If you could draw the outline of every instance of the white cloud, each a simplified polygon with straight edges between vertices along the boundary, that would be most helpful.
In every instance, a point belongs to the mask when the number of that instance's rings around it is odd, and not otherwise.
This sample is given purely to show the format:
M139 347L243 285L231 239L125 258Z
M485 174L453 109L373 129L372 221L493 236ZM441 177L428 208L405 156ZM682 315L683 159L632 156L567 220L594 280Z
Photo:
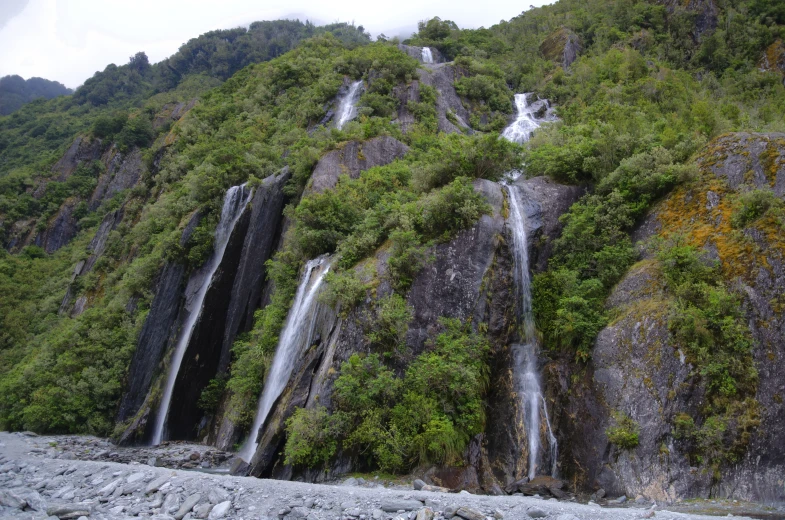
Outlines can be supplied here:
M36 76L59 81L73 88L110 63L125 64L130 56L141 50L147 53L151 61L156 62L176 52L182 43L207 31L246 25L253 21L278 19L300 13L299 18L312 20L317 23L354 22L374 34L396 35L407 28L415 29L417 21L435 16L453 20L461 27L489 26L521 13L521 3L507 0L493 3L464 0L439 0L428 2L420 0L399 0L393 4L355 0L336 2L322 2L315 0L266 1L262 4L254 0L229 0L218 2L211 0L136 0L131 2L114 0L31 0L23 10L0 27L0 76L18 74L26 78ZM548 0L535 0L535 5L544 5Z

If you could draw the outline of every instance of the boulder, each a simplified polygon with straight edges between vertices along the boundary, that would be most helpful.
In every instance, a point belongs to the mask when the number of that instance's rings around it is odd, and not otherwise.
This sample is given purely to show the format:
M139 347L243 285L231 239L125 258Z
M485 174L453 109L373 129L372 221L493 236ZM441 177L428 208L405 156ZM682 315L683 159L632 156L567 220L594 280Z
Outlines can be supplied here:
M232 505L232 502L227 500L216 505L212 508L207 519L212 520L218 520L226 517L231 509Z
M386 512L396 512L400 510L409 511L414 510L418 510L423 507L423 503L418 500L412 500L392 498L386 498L381 501L380 509Z
M462 506L457 509L456 515L466 520L485 520L485 515L482 511L466 506Z

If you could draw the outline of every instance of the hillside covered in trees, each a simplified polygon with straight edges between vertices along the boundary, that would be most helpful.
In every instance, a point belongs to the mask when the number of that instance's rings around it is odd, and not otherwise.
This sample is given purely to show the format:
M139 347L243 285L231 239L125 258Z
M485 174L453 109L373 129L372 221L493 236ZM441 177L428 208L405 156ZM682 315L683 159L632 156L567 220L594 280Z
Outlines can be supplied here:
M0 78L0 115L8 115L19 109L24 104L39 98L48 99L64 95L71 94L72 90L57 82L35 77L25 80L21 77L17 75L10 75Z
M258 476L315 480L346 471L422 472L440 486L492 493L516 492L525 477L559 476L573 489L669 499L709 495L784 500L785 450L777 434L785 424L780 378L785 362L783 201L785 177L785 13L777 0L560 0L489 28L464 29L439 18L423 21L409 41L371 40L361 27L278 21L204 34L158 65L141 54L98 73L70 96L35 101L0 119L0 429L101 435L129 445L161 440L197 440L243 455L242 471ZM540 423L525 428L530 412L521 400L522 346L531 346L542 387ZM526 108L537 130L516 142L500 137ZM290 337L295 349L288 364L276 361ZM532 452L531 434L559 451ZM302 308L302 332L288 332ZM270 391L273 374L282 387Z

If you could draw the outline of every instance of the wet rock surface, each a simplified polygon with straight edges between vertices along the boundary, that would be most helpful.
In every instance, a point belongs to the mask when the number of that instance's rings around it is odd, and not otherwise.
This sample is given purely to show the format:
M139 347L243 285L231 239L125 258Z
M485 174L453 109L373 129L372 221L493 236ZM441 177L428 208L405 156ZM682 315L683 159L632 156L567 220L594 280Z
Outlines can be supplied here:
M240 477L222 476L192 471L174 470L132 461L128 463L76 460L74 454L101 447L106 441L85 437L42 437L0 433L0 518L41 519L59 518L120 519L131 518L172 519L284 519L433 520L456 518L467 520L549 518L557 520L604 519L633 520L649 514L651 503L628 509L607 509L568 502L518 496L498 497L439 493L385 488L380 485L355 479L352 485L321 485ZM650 512L652 518L709 518L676 513L657 507ZM159 449L172 450L171 445Z

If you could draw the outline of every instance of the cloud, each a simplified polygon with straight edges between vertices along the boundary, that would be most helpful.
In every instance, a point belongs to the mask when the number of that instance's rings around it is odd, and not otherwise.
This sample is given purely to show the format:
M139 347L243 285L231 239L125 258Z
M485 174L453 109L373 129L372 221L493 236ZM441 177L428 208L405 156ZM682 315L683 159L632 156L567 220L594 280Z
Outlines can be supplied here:
M0 30L14 17L21 13L25 8L29 2L29 0L4 0L0 5Z
M0 0L0 48L4 49L0 62L0 75L18 74L24 77L38 76L62 82L68 87L75 88L96 71L102 70L110 63L123 64L138 51L145 51L153 63L175 53L181 44L207 31L248 25L254 21L287 18L307 19L319 24L337 22L355 22L375 36L381 33L391 36L407 36L415 30L417 21L437 16L455 21L461 27L472 28L491 25L520 14L521 3L509 0L482 3L475 0L399 0L393 5L363 0L344 0L340 2L326 2L315 0L225 0L219 3L212 0L137 0L130 2L99 0ZM539 6L549 2L545 0L534 0Z

